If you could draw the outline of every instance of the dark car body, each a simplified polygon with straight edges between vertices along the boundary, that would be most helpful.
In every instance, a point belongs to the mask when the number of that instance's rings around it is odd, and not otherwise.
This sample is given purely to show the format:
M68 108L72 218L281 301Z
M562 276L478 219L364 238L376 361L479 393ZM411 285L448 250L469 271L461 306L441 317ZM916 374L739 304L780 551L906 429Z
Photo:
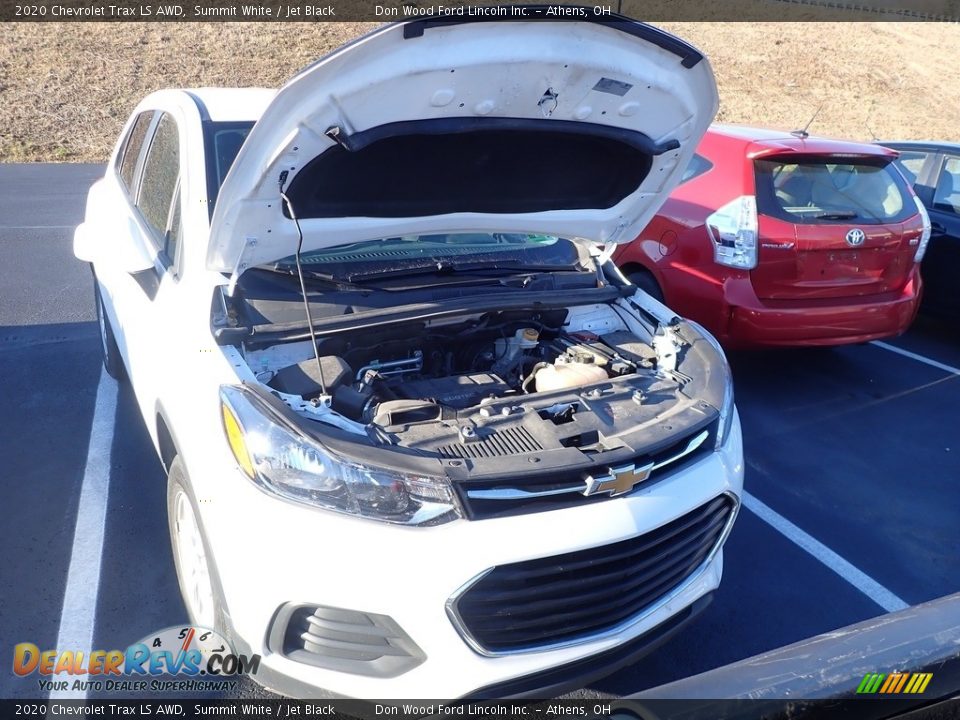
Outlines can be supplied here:
M917 259L924 230L922 211L912 190L894 166L895 152L874 145L811 137L754 128L715 125L703 139L682 183L635 241L618 249L614 258L625 274L677 312L702 324L728 347L763 346L828 345L862 342L903 333L915 317L922 289Z
M957 290L957 282L960 277L960 143L939 143L923 141L892 141L880 143L901 153L897 164L925 206L930 217L932 230L930 242L921 270L925 287L921 310L925 313L955 320L960 316L960 294Z

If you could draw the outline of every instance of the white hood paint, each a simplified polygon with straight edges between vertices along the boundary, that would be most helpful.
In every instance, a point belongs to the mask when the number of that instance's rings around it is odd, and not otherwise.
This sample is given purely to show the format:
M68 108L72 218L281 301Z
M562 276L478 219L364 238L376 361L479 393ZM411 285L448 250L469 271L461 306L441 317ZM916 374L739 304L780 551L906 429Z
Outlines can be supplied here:
M627 242L635 238L674 188L719 105L710 64L695 53L689 58L608 24L592 22L507 21L436 25L411 33L411 23L387 25L309 66L279 91L249 135L221 189L211 223L208 268L238 276L246 269L292 255L297 246L295 223L283 214L279 186L280 173L287 170L286 188L307 163L336 143L325 134L334 126L348 135L391 123L431 119L492 117L585 122L642 132L657 143L676 141L680 147L654 156L652 168L637 188L612 207L508 214L463 212L419 217L336 217L301 219L304 252L364 240L401 235L469 231L543 233L604 243ZM614 81L623 94L596 89L599 81ZM549 88L556 94L556 103L537 104ZM646 28L672 42L671 36Z

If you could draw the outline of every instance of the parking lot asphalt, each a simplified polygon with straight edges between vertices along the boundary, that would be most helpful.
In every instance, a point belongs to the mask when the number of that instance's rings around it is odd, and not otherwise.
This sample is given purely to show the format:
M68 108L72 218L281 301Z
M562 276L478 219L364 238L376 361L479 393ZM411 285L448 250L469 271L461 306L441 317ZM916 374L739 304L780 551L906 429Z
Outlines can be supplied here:
M960 591L960 330L922 319L904 336L885 343L820 350L738 353L731 356L746 449L748 499L725 549L724 579L713 603L691 627L644 660L574 694L621 695L658 685L895 609ZM64 605L83 477L90 462L107 463L109 483L99 568L85 592L92 605L92 648L122 648L155 631L187 620L175 581L165 513L165 479L128 387L121 384L106 411L110 438L90 444L101 369L89 270L71 256L72 229L82 218L86 190L103 168L89 165L0 165L0 444L5 470L0 490L0 543L5 550L0 560L0 697L43 698L35 678L17 678L9 671L13 645L22 641L52 649L65 626L79 622ZM236 692L247 696L262 692L246 682Z

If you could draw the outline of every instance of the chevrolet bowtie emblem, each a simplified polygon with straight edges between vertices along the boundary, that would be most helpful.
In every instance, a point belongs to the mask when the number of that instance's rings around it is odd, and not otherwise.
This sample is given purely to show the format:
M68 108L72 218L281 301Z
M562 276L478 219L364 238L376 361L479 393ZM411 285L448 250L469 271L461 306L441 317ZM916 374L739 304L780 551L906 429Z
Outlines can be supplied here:
M630 492L634 487L648 479L655 463L651 463L638 467L633 464L610 468L607 474L595 477L591 475L586 477L586 487L583 492L584 496L589 496L605 492L611 496L615 496Z

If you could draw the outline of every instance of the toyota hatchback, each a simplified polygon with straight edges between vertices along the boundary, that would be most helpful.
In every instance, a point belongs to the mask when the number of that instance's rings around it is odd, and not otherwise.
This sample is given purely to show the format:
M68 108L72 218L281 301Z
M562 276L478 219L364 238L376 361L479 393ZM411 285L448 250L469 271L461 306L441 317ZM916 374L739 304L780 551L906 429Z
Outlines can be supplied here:
M683 321L625 281L603 248L635 237L678 181L718 106L710 64L693 47L652 27L621 18L602 22L487 22L420 20L386 26L303 70L279 90L168 90L149 96L133 112L103 179L94 186L75 238L75 254L93 265L105 364L109 373L127 375L168 476L168 510L174 559L187 611L195 624L215 628L243 652L263 655L255 680L286 694L366 698L447 698L553 692L628 662L676 631L705 607L721 579L723 543L737 513L743 478L742 446L728 366L717 342L694 323Z
M634 242L617 249L613 258L630 279L682 315L702 323L727 347L752 346L832 345L863 342L904 333L916 315L921 292L920 266L930 235L930 223L924 208L893 163L897 153L871 145L744 127L715 125L706 133L679 186Z

